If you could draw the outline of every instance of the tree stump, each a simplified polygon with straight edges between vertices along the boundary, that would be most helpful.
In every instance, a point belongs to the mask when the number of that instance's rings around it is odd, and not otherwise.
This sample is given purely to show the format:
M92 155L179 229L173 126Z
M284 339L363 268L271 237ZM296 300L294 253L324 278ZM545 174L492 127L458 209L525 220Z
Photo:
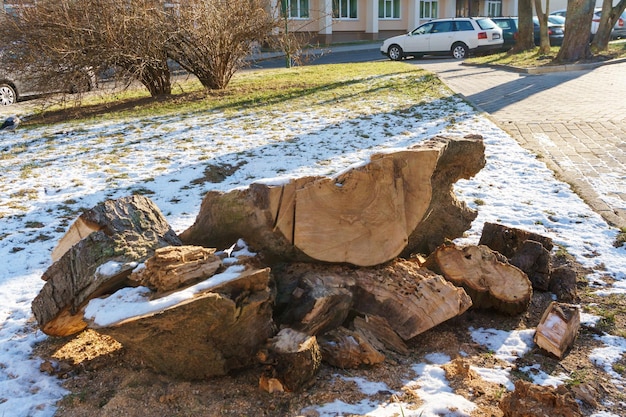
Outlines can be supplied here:
M322 355L316 337L288 328L284 328L268 341L266 347L257 353L257 358L263 363L267 365L260 378L260 388L269 392L281 391L294 392L310 386L315 382L314 378L320 367Z
M456 285L463 287L471 297L474 307L479 308L493 308L510 315L519 314L527 309L532 295L532 286L526 274L516 267L509 264L503 259L498 259L498 254L485 246L471 246L460 248L455 245L442 245L428 257L426 262L423 266L439 273Z
M87 327L80 312L89 299L113 292L122 287L128 285L127 278L135 267L153 254L158 247L182 244L156 206L146 197L136 195L115 200L109 200L81 214L55 249L54 254L58 258L44 273L42 278L47 282L32 303L32 310L39 325L44 333L53 336L66 336L77 333Z
M312 177L298 179L279 186L255 184L244 190L235 190L228 193L211 192L206 195L195 223L180 236L184 243L209 247L220 247L241 237L270 260L314 260L363 266L372 266L391 260L403 252L413 252L415 248L439 244L446 238L458 237L469 228L476 214L454 198L451 185L460 178L468 178L478 172L484 165L484 146L481 140L472 138L456 139L436 137L413 149L394 153L373 155L368 164L347 171L334 178Z
M534 337L534 342L542 349L555 355L557 358L562 359L575 340L580 326L580 314L579 309L575 306L556 302L552 302L544 313L536 329Z

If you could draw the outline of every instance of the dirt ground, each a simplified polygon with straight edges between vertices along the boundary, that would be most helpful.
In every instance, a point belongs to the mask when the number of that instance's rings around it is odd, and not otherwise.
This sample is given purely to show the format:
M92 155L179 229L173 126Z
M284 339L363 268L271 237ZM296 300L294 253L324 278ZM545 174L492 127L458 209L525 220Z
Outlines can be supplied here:
M506 391L503 386L485 381L467 369L471 366L483 367L510 366L496 358L486 347L476 344L470 337L469 328L492 328L506 330L534 328L551 300L551 293L535 292L528 311L521 316L507 317L492 311L471 310L409 340L410 354L405 356L387 352L385 361L380 365L347 370L338 369L323 364L313 386L302 392L269 394L258 388L261 367L254 367L202 382L179 381L153 372L137 357L132 355L113 339L89 329L72 338L51 338L36 347L36 354L44 359L40 369L64 380L63 384L71 393L59 402L56 417L233 416L317 416L318 412L306 408L339 400L354 404L366 398L379 402L404 402L417 409L422 403L414 389L405 387L406 381L416 377L410 366L423 362L426 354L445 353L454 360L445 367L449 383L455 393L469 399L477 405L474 416L504 416L498 406ZM611 382L612 378L588 360L590 350L603 345L593 337L604 332L625 336L626 316L626 296L598 297L593 295L585 280L585 271L578 269L578 292L583 310L603 317L595 328L582 326L571 351L560 361L535 347L516 362L511 372L511 378L529 380L529 376L518 369L525 366L539 364L544 372L554 375L563 373L571 377L566 387L578 401L582 414L587 416L602 410L624 416L626 395ZM384 382L388 388L373 395L365 395L354 381L342 377L358 377L375 382ZM622 359L612 367L625 378L626 360Z

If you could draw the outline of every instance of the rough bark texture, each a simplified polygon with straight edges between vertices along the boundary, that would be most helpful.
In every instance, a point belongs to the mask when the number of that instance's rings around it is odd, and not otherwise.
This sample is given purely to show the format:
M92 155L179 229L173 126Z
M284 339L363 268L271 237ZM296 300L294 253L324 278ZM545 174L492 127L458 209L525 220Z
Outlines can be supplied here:
M242 272L238 278L210 287L190 297L186 297L176 305L144 315L129 318L104 327L90 321L90 327L119 341L127 349L137 354L156 371L182 379L197 380L223 375L230 371L254 364L257 351L275 332L273 320L273 293L269 287L270 279L269 268L261 269L250 268Z
M298 179L281 186L254 184L247 189L223 193L211 192L206 195L199 214L194 225L181 234L182 242L210 247L222 247L241 237L270 260L314 260L368 266L376 265L390 260L402 253L409 253L435 247L447 238L456 238L469 228L476 214L455 198L451 187L459 178L468 178L477 173L484 165L484 145L481 139L473 137L456 139L437 137L423 143L419 147L398 153L373 155L369 164L348 171L334 178L311 177Z
M622 13L626 8L626 0L621 0L613 6L612 0L604 0L602 6L602 12L598 30L593 38L591 47L593 52L598 52L606 50L608 47L608 43L611 39L611 33L615 24L620 17Z
M515 53L524 51L535 48L534 39L534 31L532 19L533 13L533 0L518 0L518 36L514 46L511 51L511 53Z
M517 380L515 383L515 390L504 395L499 405L504 417L535 417L539 416L562 417L580 417L583 415L576 401L563 384L556 388L548 386L544 387L527 382L523 380Z
M85 328L86 324L79 312L89 299L110 293L125 285L126 280L136 265L152 255L157 248L172 245L181 245L180 241L168 224L159 210L148 198L141 196L131 196L105 202L82 214L61 241L55 253L58 258L45 272L42 277L47 282L32 303L32 310L39 325L45 333L54 336L65 336L73 334Z
M520 229L508 227L500 224L486 222L484 225L479 245L486 245L491 249L500 253L506 257L511 264L517 267L527 274L534 288L539 290L546 291L549 289L551 273L551 259L550 252L553 248L553 244L551 239L547 237Z
M424 266L442 275L456 285L462 286L471 297L474 307L479 308L493 308L510 315L519 314L527 309L532 295L532 285L524 272L506 262L499 253L493 251L486 246L469 246L461 248L454 245L442 245L429 256Z
M549 291L555 294L558 301L562 302L571 303L579 301L579 297L577 291L576 281L577 279L576 271L569 265L564 265L552 269L551 273Z
M567 18L565 24L565 34L562 45L556 57L555 61L561 63L573 62L591 58L591 50L589 45L590 37L590 28L595 4L595 0L569 0L567 8Z
M563 358L577 336L580 325L580 311L576 306L553 302L549 306L544 313L537 327L534 337L534 341L539 347L561 359Z
M267 365L260 378L260 388L269 392L281 391L292 392L307 388L315 382L314 378L320 367L322 356L316 337L287 328L283 328L277 335L270 339L266 347L258 353L257 358Z

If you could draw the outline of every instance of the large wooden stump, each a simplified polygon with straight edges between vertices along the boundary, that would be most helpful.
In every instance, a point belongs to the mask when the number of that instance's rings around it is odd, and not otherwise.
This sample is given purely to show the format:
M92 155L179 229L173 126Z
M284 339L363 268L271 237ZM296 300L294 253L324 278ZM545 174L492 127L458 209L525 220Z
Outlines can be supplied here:
M484 146L481 139L436 137L406 151L374 155L368 164L347 171L333 178L316 177L302 178L280 185L253 184L247 189L226 193L210 192L205 197L195 224L180 235L183 242L208 247L223 247L240 237L269 259L312 260L368 266L376 265L390 260L404 252L413 252L416 248L435 247L446 239L458 237L471 226L475 213L457 200L452 193L452 185L460 178L468 178L478 172L484 165Z
M532 295L532 286L526 274L518 268L507 263L503 257L486 246L468 246L462 248L452 244L441 246L428 257L424 266L442 275L451 282L464 288L472 299L475 308L493 308L505 313L513 315L521 313L527 309Z
M214 276L205 281L159 298L154 293L144 297L144 301L133 301L135 311L142 311L147 304L149 312L125 317L111 323L99 321L99 312L85 318L90 327L117 340L127 349L157 371L178 378L190 380L199 380L227 374L230 370L237 369L254 364L257 351L275 332L273 320L273 294L269 286L270 278L269 268L259 269L249 267L240 272L226 272ZM97 310L105 312L116 309L116 294L104 300ZM90 314L92 303L85 310Z
M56 260L45 272L41 278L47 282L32 303L32 310L39 325L45 333L54 336L66 336L76 333L85 328L86 324L83 320L80 310L90 298L113 292L127 284L127 279L133 269L141 262L152 255L157 248L172 245L181 245L180 241L157 207L146 197L136 195L115 200L109 200L81 214L62 239L53 253Z

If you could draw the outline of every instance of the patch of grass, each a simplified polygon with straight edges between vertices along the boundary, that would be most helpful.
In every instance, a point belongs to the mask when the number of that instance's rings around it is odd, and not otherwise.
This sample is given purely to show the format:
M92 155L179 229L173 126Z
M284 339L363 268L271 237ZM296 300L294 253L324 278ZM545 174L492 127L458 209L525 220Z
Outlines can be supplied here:
M465 63L477 64L500 65L510 66L520 68L528 68L554 65L558 65L554 61L560 49L557 45L550 48L550 53L546 55L539 54L539 47L518 53L510 53L509 51L495 54L473 57L466 59ZM610 42L608 51L604 51L595 55L591 61L603 61L605 60L626 57L626 42L620 41L615 42Z

